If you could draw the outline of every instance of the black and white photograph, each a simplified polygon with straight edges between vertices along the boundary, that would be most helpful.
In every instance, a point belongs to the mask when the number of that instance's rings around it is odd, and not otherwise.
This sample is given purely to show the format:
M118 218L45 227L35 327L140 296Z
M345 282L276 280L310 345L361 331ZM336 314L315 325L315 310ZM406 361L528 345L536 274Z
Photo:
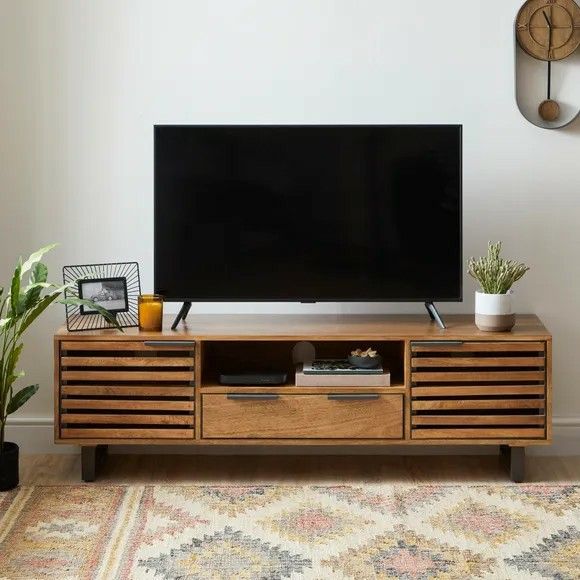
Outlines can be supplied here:
M83 280L79 280L78 284L79 288L79 297L84 299L91 300L103 308L111 312L126 312L128 308L127 281L123 276L116 278L110 278ZM98 312L94 309L86 306L80 306L81 314L94 314Z

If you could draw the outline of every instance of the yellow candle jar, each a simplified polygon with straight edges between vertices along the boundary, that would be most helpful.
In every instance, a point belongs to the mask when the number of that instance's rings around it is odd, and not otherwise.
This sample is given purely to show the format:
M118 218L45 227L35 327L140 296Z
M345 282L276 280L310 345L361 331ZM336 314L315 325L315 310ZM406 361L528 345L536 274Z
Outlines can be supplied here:
M163 296L152 294L139 295L138 301L139 321L139 329L142 331L162 331L163 309Z

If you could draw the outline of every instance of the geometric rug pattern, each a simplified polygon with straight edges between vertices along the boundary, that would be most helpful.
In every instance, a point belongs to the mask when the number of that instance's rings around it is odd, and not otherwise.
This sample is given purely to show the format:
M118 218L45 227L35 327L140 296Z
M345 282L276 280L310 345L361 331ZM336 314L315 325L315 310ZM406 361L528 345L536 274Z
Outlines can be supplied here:
M191 580L214 579L359 579L446 580L480 578L487 579L580 579L580 486L573 484L411 485L359 484L355 485L89 485L24 487L0 494L0 579L134 579Z

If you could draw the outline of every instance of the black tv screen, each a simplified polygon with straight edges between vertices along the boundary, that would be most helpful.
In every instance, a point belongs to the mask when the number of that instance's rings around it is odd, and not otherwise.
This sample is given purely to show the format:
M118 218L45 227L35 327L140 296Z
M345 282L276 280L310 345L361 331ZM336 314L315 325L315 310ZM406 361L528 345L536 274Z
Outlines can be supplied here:
M155 290L169 301L458 301L462 299L462 217L461 126L165 126L155 126Z

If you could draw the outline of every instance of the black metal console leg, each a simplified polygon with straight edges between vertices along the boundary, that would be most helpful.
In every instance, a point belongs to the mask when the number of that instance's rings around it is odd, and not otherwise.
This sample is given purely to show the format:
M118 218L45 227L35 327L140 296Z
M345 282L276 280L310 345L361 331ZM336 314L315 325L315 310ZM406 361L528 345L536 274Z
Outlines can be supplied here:
M425 306L427 310L432 321L433 321L442 329L446 329L446 326L437 309L433 302L425 302Z
M191 302L184 302L180 310L171 327L172 330L175 330L181 320L185 320L188 314L192 304Z
M83 482L91 482L96 480L96 464L97 446L81 446L81 474Z
M100 444L102 445L97 445L97 467L105 462L106 458L108 455L109 446L108 445Z
M95 481L97 474L98 467L100 467L103 463L108 451L108 445L99 445L95 446L81 446L81 463L82 481L89 482Z
M510 476L512 480L517 483L522 483L525 479L525 447L510 447Z
M512 481L516 483L522 483L525 479L525 447L511 447L503 444L500 448L500 455L505 459Z

